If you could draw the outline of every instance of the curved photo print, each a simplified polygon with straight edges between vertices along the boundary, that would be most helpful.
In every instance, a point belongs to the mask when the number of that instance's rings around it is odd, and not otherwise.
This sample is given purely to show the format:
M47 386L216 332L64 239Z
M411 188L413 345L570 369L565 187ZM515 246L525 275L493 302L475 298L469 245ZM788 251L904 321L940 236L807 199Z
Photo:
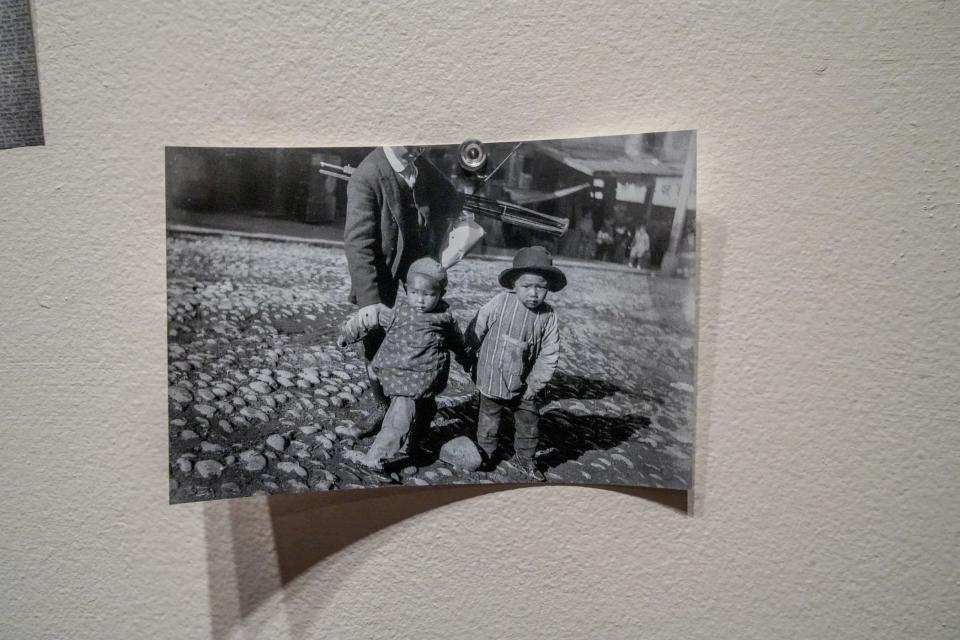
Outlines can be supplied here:
M690 130L646 134L521 142L337 148L166 148L168 379L170 501L176 503L243 496L407 486L508 483L640 486L691 490L693 461L696 239L696 133Z

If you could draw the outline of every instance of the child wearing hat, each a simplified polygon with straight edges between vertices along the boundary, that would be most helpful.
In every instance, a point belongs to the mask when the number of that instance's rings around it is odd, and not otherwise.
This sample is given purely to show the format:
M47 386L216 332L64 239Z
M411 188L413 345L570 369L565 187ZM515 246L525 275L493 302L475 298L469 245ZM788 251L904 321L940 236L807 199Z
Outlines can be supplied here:
M528 479L542 482L546 479L534 461L539 435L539 409L536 398L555 373L560 353L560 342L557 317L552 307L545 301L548 293L562 290L566 285L566 278L562 271L553 266L551 254L543 247L534 246L521 249L514 258L513 267L505 270L499 275L499 283L507 290L499 293L479 310L467 329L467 339L473 350L479 345L474 381L480 393L477 441L490 463L496 453L498 431L505 412L513 412L515 425L514 454L513 462Z
M378 314L378 326L385 330L385 338L371 363L390 402L381 429L366 454L355 451L345 452L348 459L374 469L382 469L383 461L394 457L406 442L415 420L435 410L434 397L447 386L450 362L449 354L452 350L461 364L466 361L463 337L455 319L442 299L447 283L446 271L436 260L426 257L414 261L408 269L405 284L405 295L399 296L394 308L383 308ZM354 315L342 326L338 343L340 347L361 340L367 332L358 314Z

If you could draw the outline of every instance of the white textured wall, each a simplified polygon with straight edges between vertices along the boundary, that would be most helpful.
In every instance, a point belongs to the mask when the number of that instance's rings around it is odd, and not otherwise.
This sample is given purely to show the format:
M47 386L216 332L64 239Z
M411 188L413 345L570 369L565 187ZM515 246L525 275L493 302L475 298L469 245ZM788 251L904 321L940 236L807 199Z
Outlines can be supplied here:
M503 637L508 638L955 638L960 633L958 488L960 352L959 2L716 2L334 2L58 2L37 0L35 9L47 147L0 151L0 438L0 625L3 638ZM579 136L699 128L700 299L698 489L692 517L634 495L586 488L536 488L482 495L449 489L389 498L343 496L268 503L261 499L167 507L164 290L163 145L333 145Z

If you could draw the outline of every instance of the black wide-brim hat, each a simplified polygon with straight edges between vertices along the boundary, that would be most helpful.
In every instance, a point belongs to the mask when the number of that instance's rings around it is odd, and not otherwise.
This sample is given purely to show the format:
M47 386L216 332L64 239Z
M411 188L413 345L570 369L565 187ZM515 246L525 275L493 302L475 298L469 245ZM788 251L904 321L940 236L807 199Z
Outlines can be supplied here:
M542 276L547 280L549 291L554 292L562 290L567 284L566 276L561 270L553 266L552 256L548 250L540 246L532 246L521 249L514 258L513 267L502 271L499 277L499 283L506 288L512 288L515 280L524 273L535 273Z

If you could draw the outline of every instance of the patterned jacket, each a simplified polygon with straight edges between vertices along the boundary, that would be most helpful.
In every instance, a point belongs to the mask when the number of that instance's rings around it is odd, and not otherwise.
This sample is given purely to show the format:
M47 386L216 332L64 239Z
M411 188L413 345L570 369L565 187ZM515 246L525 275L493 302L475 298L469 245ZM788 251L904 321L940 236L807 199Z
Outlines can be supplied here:
M456 321L445 302L441 301L435 309L429 312L419 312L408 303L405 297L399 296L395 308L382 310L378 315L378 323L387 333L371 364L377 373L386 395L419 398L433 397L445 389L448 379L451 350L462 365L466 360L463 336ZM341 327L341 337L347 342L356 342L366 334L358 315L354 315Z
M467 344L473 349L479 348L475 382L479 391L489 397L509 400L519 396L525 387L536 394L545 387L556 370L560 354L560 340L557 317L552 307L545 303L535 310L529 310L519 301L513 292L506 291L498 294L480 309L468 327L466 334Z

